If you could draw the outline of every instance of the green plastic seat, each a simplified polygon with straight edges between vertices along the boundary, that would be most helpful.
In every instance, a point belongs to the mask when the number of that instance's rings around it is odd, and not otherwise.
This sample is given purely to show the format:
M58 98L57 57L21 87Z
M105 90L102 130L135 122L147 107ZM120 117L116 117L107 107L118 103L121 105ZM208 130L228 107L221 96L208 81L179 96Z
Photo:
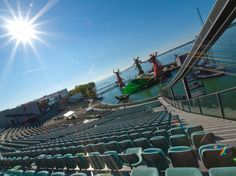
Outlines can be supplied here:
M34 176L35 174L35 170L27 170L26 172L25 170L24 176Z
M123 167L123 162L116 151L109 151L105 152L102 156L101 154L100 156L106 165L109 169L114 170L122 169Z
M47 171L40 171L35 175L38 176L49 176L49 172Z
M63 172L54 172L54 174L53 172L51 176L63 176L67 175Z
M157 136L162 136L166 137L167 140L169 137L168 132L166 130L162 129L163 130L158 130L154 132L154 135Z
M123 150L124 151L128 149L129 148L135 147L134 143L130 140L128 139L126 140L120 141L119 143Z
M201 158L203 162L205 167L209 169L209 168L220 167L234 167L236 166L236 162L234 160L236 156L236 148L232 147L226 147L228 146L222 147L224 146L218 146L214 144L208 144L210 145L202 146L200 147L199 152Z
M69 176L87 176L87 174L83 173L74 173Z
M138 167L133 169L132 168L131 175L132 176L159 176L159 172L158 172L157 168L153 167Z
M180 127L174 127L176 128L172 128L169 130L167 131L172 135L185 134L186 134L184 128Z
M76 163L76 165L81 169L79 170L85 169L85 170L89 168L89 162L87 158L86 158L84 153L78 153L74 156L76 156L76 158L73 158L75 163Z
M168 168L165 173L165 176L203 176L199 169L195 168L187 167L188 168L183 167L181 168Z
M100 170L105 168L105 164L102 159L101 160L100 153L98 152L93 152L91 153L90 153L88 157L87 157L90 164L91 164L92 168L96 170Z
M236 167L220 167L216 168L213 168L209 169L209 176L236 176Z
M159 172L160 171L164 170L169 167L169 162L164 152L163 151L163 150L156 148L148 148L150 149L145 149L142 153L142 155L141 153L143 159L148 167L154 167L158 168Z
M15 176L23 176L24 171L22 170L15 170L14 175Z
M191 138L192 142L196 149L197 147L197 150L200 146L210 144L216 143L215 135L213 133L209 132L202 131L198 131L196 132L195 132L191 134Z
M133 148L128 148L125 153L126 154L119 154L120 157L124 163L126 165L130 166L132 168L137 166L141 164L142 160L142 155L141 157L142 149L143 148L137 147Z
M105 145L105 143L101 142L99 143L97 143L94 147L95 151L101 153L101 154L107 151L108 151L108 150Z
M134 143L136 147L141 147L143 149L150 148L153 146L149 143L148 139L144 138L140 138L133 140L133 144Z
M188 138L185 134L176 134L178 135L174 135L170 136L169 141L170 139L170 144L173 146L191 146L190 142Z
M196 155L194 151L191 147L185 146L178 146L176 147L171 147L168 151L169 156L172 162L172 165L175 167L199 167L198 160Z
M122 149L120 145L117 141L111 141L105 144L106 149L107 148L111 151L117 151L118 153L122 152Z
M155 136L151 138L150 141L153 146L153 147L162 149L166 154L170 146L169 145L167 138L164 136Z
M151 131L144 131L146 132L142 132L141 134L144 138L151 139L149 138L153 137L153 132Z
M189 137L191 137L191 134L195 132L202 131L204 130L202 126L200 125L194 125L196 126L191 126L187 127L187 130L186 131Z

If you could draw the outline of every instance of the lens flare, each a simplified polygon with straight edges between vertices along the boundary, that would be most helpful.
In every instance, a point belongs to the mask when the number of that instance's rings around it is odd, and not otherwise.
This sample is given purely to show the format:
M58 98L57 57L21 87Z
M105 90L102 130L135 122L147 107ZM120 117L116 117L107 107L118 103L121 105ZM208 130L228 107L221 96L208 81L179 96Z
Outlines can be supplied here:
M9 19L7 22L6 28L8 31L8 33L11 38L17 40L17 42L29 43L32 42L33 39L37 38L36 34L37 32L35 29L34 25L29 21L18 19L17 19L10 21Z

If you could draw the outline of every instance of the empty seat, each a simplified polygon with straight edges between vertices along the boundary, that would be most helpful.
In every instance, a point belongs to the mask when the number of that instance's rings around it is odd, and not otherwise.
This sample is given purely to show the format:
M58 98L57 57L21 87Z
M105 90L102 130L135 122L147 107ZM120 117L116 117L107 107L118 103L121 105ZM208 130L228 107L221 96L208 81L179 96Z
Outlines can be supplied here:
M63 176L67 175L63 172L55 172L50 175L52 176Z
M96 170L100 170L105 168L105 164L102 159L101 160L100 153L98 152L93 152L89 154L88 159L88 160L92 167L93 168Z
M123 150L125 150L129 148L135 147L134 143L130 140L124 140L120 142L119 143Z
M163 136L167 138L168 140L169 137L168 132L166 130L162 129L163 130L158 130L154 132L154 135L157 136Z
M87 176L87 174L83 173L74 173L69 176Z
M194 125L196 126L191 126L187 127L187 130L186 131L189 137L191 137L191 134L198 131L203 131L204 130L202 126L200 125Z
M75 163L76 163L76 165L81 169L79 170L85 169L85 170L89 168L89 161L87 159L84 155L85 154L79 153L75 155L77 157L73 158Z
M26 172L25 170L24 176L34 176L35 174L35 170L27 170Z
M182 127L174 127L176 128L171 128L168 132L172 135L182 134L186 134L184 128Z
M123 168L123 162L120 158L116 151L108 151L106 152L102 155L101 156L102 159L108 168L112 170L118 170Z
M139 135L141 134L136 132L134 133L129 134L129 137L133 140L138 139L136 138L141 138L143 136Z
M84 146L84 151L85 149L86 153L91 153L95 151L94 146L95 148L95 144L86 144L88 145Z
M216 168L213 168L209 169L209 176L236 176L236 167L220 167Z
M94 146L95 151L96 151L102 154L103 153L108 150L106 146L104 145L106 144L101 142L97 144Z
M168 168L165 173L165 176L203 176L201 172L200 173L199 169L195 168L188 168L190 167L186 168L182 167L183 168Z
M236 161L235 163L234 159L236 156L236 149L232 147L227 147L222 145L212 144L208 144L210 145L205 145L200 147L199 149L199 153L202 160L206 168L221 167L231 167L236 166Z
M65 159L65 165L67 169L75 169L77 167L77 163L75 161L76 156L67 156Z
M139 138L137 139L136 139L133 141L136 147L142 147L142 149L150 148L153 146L149 143L148 139L144 138Z
M167 139L165 138L167 137L161 136L155 136L151 138L150 141L153 146L153 147L162 149L166 154L169 148L169 144Z
M117 151L118 153L122 152L122 148L121 147L117 141L112 141L108 142L105 146L110 150L113 151Z
M141 165L142 159L142 155L141 157L142 149L143 148L137 147L133 148L128 148L125 153L126 154L121 154L119 155L122 160L126 166L127 165L130 166L132 168L138 166L140 163Z
M149 138L153 137L153 132L151 131L146 131L142 133L142 135L144 138L151 139Z
M197 131L199 132L195 132L191 134L191 138L192 142L196 148L198 148L203 145L216 143L215 137L213 133L202 131Z
M133 169L132 168L131 175L132 176L159 176L159 172L158 172L157 168L151 167L138 167Z
M35 175L38 176L49 176L49 172L47 171L40 171Z
M176 134L178 135L174 135L170 136L169 141L170 139L170 144L173 146L191 146L190 142L188 138L185 134Z
M194 151L191 147L183 146L178 146L176 147L171 147L168 151L169 156L172 162L172 165L175 167L199 167L198 160L196 155Z
M148 148L150 149L145 149L142 153L141 155L145 162L148 167L154 167L158 168L159 171L164 170L169 167L169 162L165 154L161 149L155 148Z

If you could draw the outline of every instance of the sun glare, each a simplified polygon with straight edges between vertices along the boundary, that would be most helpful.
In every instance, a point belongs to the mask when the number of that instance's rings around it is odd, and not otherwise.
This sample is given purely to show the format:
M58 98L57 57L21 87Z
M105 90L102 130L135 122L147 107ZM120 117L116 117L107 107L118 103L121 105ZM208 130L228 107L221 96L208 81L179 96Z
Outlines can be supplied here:
M10 21L8 21L8 23L6 27L10 36L14 39L18 41L19 42L27 43L32 41L35 37L36 39L36 31L33 24L31 24L31 22L23 20L17 19L16 20Z

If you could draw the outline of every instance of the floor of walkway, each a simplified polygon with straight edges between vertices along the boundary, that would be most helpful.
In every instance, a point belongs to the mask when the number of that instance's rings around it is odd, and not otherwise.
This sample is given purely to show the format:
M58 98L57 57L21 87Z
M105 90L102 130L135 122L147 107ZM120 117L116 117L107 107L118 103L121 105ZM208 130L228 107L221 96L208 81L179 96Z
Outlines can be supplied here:
M174 115L179 115L180 118L184 120L187 124L202 125L205 131L213 132L217 137L219 143L232 146L236 146L236 121L229 120L225 119L208 116L202 115L186 112L182 110L176 108L167 103L164 99L160 97L159 100L163 105L167 107L167 110L173 114Z

